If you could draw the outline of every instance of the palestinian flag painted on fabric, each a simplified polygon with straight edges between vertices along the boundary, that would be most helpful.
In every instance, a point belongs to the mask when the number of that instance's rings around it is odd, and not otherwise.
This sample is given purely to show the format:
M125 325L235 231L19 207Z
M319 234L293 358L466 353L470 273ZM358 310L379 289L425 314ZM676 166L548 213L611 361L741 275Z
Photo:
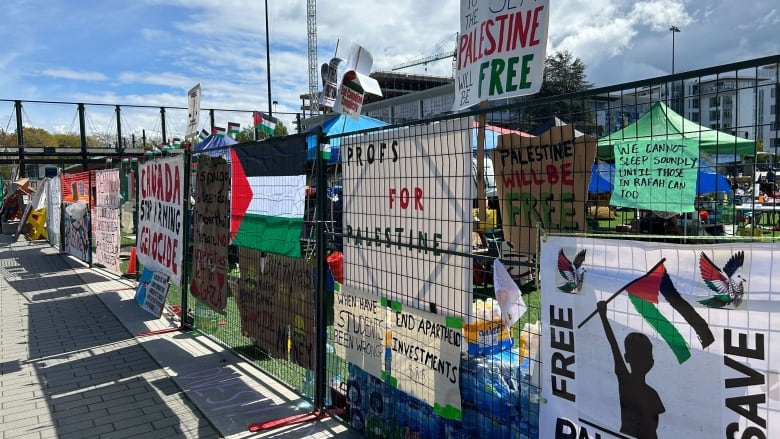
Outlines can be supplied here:
M253 114L253 120L255 128L260 130L270 136L274 133L277 123L277 119L263 114L256 110Z
M231 232L234 245L291 257L301 257L301 238L304 222L307 151L306 135L300 134L278 138L273 137L261 142L244 143L235 145L231 148L232 175L231 202Z
M234 136L240 133L240 123L228 122L228 135L232 135Z
M667 272L664 264L665 260L660 260L648 273L626 285L623 289L628 291L630 300L639 313L659 334L664 341L669 345L680 364L690 358L691 354L687 342L677 329L660 311L657 307L660 293L676 312L680 314L696 333L703 347L707 347L714 341L714 337L707 323L696 311L689 302L684 299L674 285Z

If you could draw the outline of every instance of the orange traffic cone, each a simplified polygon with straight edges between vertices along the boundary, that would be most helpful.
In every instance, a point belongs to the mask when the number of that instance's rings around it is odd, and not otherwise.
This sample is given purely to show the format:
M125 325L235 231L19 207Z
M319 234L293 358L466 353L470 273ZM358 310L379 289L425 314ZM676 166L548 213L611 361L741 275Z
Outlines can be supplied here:
M127 269L123 276L127 277L136 277L136 248L134 245L131 249L131 252Z

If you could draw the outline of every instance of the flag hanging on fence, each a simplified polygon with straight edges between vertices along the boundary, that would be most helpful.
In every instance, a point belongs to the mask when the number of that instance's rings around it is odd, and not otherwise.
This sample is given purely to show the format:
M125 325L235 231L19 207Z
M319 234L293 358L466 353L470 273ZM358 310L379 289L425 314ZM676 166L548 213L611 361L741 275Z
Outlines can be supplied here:
M270 253L293 257L301 257L300 240L303 228L303 219L305 199L307 144L305 135L294 135L281 138L271 138L265 141L248 144L238 144L232 148L233 157L232 161L231 230L234 244L241 247L251 248Z
M274 133L277 123L277 119L270 116L264 115L258 111L253 112L253 119L255 128L260 130L270 136Z
M681 295L674 285L666 270L663 259L646 274L626 285L623 289L628 291L630 300L638 312L659 334L672 350L680 365L692 355L684 338L677 329L660 311L656 306L660 293L676 312L680 314L696 333L703 347L706 347L714 341L714 337L707 323Z
M240 133L240 123L228 122L228 135L230 135L234 136Z
M213 127L213 132L216 137L225 137L226 129L222 127L218 127L217 126Z

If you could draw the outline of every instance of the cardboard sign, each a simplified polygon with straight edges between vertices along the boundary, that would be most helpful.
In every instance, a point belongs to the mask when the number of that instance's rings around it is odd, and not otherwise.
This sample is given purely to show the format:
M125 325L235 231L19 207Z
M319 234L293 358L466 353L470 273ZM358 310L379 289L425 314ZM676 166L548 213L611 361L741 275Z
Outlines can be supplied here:
M136 290L135 301L145 310L158 318L160 317L165 305L169 288L169 278L166 274L152 271L146 268L144 268Z

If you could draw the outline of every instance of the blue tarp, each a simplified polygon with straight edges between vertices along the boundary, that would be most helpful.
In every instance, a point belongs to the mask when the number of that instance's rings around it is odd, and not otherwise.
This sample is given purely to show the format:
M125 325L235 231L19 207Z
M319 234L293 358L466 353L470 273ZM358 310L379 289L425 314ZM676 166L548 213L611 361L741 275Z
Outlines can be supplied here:
M697 179L697 194L704 194L714 192L731 192L732 189L727 178L708 165L704 165L699 168ZM588 188L589 192L600 193L612 192L613 188L615 169L615 164L599 163L601 164L593 164L591 178Z
M202 141L194 146L193 149L194 152L202 152L205 150L210 150L227 149L228 146L238 143L237 141L232 138L228 136L217 136L213 134L207 137Z
M604 193L613 191L613 186L615 166L604 163L592 165L592 170L590 182L589 181L588 191L594 193Z
M322 124L323 131L327 135L335 135L363 130L389 125L383 121L366 116L362 116L357 120L341 115L336 115ZM309 131L315 133L307 137L307 143L308 147L307 156L308 160L312 161L315 159L318 148L316 132L318 130L315 128ZM340 162L340 145L341 137L330 139L331 151L331 155L329 163L336 163Z

